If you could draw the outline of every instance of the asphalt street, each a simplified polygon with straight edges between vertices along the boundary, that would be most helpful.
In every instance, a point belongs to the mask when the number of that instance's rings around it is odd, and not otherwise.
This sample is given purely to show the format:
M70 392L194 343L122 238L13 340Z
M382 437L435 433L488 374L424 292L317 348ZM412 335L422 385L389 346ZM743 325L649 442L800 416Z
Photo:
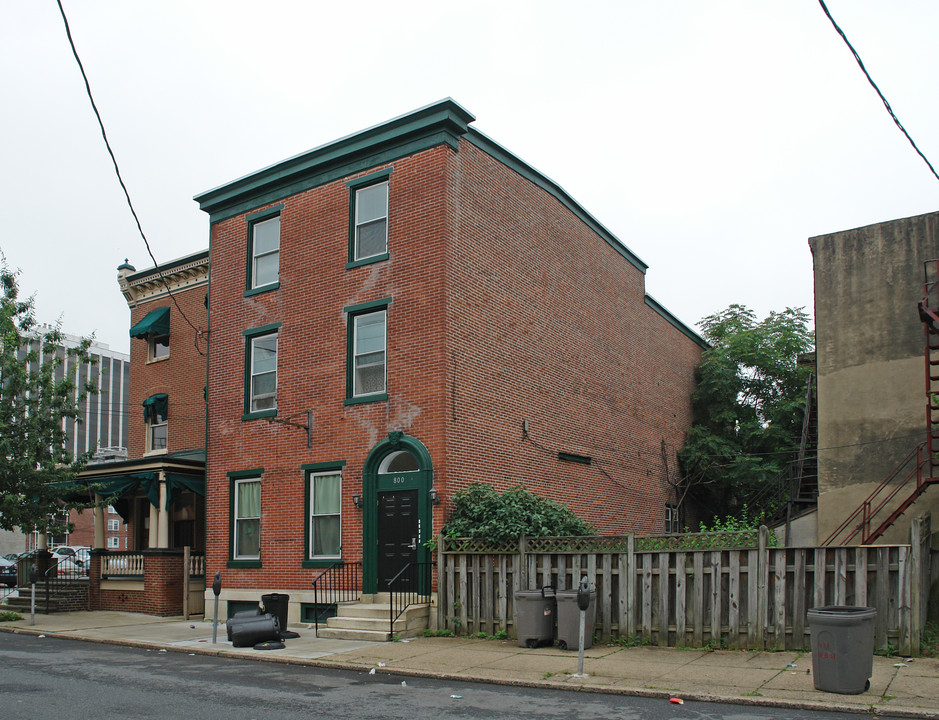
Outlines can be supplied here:
M633 720L772 720L797 719L843 720L870 716L696 702L677 705L667 700L411 678L178 653L4 633L0 637L0 717L60 720L159 718L198 718L202 720L296 720L320 717L357 719L380 718L416 720L422 718L530 718L534 720L561 720L567 718Z

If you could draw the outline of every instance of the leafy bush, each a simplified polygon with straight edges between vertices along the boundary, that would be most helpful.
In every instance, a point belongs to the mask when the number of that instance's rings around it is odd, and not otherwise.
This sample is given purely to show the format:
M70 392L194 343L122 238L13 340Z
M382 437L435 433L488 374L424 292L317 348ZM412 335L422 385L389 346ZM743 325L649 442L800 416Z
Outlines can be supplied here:
M450 518L443 529L444 536L481 538L494 542L504 542L516 540L523 535L536 537L594 535L595 529L566 506L552 500L539 497L519 484L500 495L492 486L480 483L474 483L452 497L452 510Z

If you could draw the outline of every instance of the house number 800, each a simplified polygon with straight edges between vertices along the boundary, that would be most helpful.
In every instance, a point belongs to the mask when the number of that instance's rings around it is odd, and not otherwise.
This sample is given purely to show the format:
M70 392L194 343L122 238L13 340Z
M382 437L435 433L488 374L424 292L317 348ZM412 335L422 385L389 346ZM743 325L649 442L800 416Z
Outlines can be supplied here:
M398 476L400 477L394 477L393 480L393 484L401 484L405 483L406 479L403 477Z

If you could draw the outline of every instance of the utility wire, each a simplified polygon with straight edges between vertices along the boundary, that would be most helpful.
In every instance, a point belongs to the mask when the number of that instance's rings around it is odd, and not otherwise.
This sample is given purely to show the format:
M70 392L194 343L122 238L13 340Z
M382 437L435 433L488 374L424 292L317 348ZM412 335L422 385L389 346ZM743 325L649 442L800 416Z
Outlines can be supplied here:
M823 0L819 0L821 7L835 29L847 45L870 84L877 93L891 117L899 129L906 137L914 149L927 165L934 176L939 180L939 175L933 166L926 157L920 150L912 138L900 122L893 110L890 104L871 77L866 69L862 60L858 53L847 38L844 32L836 23Z
M93 97L88 79L74 43L66 15L61 0L56 0L62 17L69 44L82 76L85 85L85 89L101 131L102 136L113 165L116 175L147 251L156 268L158 265L133 204L127 188L122 178L118 163L110 145L102 119ZM167 292L180 314L186 322L196 333L196 348L200 355L204 354L198 346L198 338L203 335L203 331L195 326L181 309L161 271L160 278Z

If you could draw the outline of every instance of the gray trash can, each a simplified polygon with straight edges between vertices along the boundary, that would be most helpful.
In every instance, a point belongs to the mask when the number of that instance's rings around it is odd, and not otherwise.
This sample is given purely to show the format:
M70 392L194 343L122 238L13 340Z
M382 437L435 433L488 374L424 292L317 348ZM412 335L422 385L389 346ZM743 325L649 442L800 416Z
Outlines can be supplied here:
M577 589L557 591L558 623L557 637L559 648L563 650L579 650L580 611L577 601ZM596 608L596 590L591 589L588 608L586 612L585 621L584 650L592 647Z
M556 613L555 594L553 587L545 587L540 590L517 591L514 595L517 620L516 630L519 647L534 648L541 644L553 644Z
M807 615L811 630L811 644L814 687L821 691L844 694L859 694L870 688L873 659L873 626L877 608L852 606L826 606L809 609Z

